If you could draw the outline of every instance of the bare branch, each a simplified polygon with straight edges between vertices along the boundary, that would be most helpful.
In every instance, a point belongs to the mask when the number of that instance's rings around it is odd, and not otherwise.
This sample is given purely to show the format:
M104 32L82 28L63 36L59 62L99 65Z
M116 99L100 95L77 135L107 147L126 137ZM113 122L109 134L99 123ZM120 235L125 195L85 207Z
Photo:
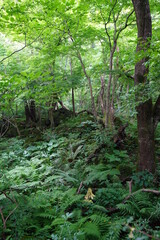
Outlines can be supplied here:
M3 192L0 193L3 194L4 194L6 198L10 200L11 202L16 204L16 207L11 211L9 213L5 219L2 209L1 207L0 209L0 213L2 220L3 224L3 228L5 231L6 227L6 223L9 218L15 211L18 207L18 204L14 197L13 198L13 199L7 195L7 193L3 191Z
M18 203L15 208L9 213L5 220L5 225L6 223L9 218L15 211L18 207Z
M81 182L77 192L77 194L80 194L80 191L83 185L83 182Z
M2 194L4 194L6 198L7 198L13 203L15 203L15 201L6 194L7 193L3 191Z
M152 189L147 189L143 188L141 189L140 189L128 195L122 202L122 204L125 204L127 201L129 199L133 196L137 194L137 193L144 192L152 193L158 196L160 195L160 191L159 191ZM108 213L106 214L110 215L115 213L119 211L119 208L117 207L113 208L109 208L107 209L108 211ZM132 189L128 190L131 191L131 190ZM159 238L158 240L160 240Z
M2 137L6 134L8 130L10 125L9 122L6 122L3 126L2 124L1 130L0 137ZM3 128L5 128L4 130L3 132Z
M140 192L145 192L152 193L158 196L159 194L160 196L160 191L155 190L151 189L147 189L143 188L143 189L138 190L135 192L134 192L126 197L123 201L124 204L129 198L130 198L136 194Z
M0 213L2 220L3 224L3 228L6 229L6 224L3 212L1 208L0 209Z
M134 227L134 231L141 233L146 236L152 239L160 240L160 238L158 238L149 234L144 231L139 230L135 228ZM133 226L132 228L129 224L128 226L132 231L133 228Z

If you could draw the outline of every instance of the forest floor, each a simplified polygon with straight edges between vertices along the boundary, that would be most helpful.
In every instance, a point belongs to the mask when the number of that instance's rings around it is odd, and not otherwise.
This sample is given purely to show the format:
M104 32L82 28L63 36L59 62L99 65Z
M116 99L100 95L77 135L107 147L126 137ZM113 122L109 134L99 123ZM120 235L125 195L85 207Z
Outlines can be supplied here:
M160 164L157 163L157 170L154 176L148 172L136 172L137 154L136 126L130 124L126 129L126 136L121 143L116 145L114 142L114 137L117 132L106 133L101 125L95 123L92 118L85 114L76 117L67 119L52 131L50 129L34 133L34 129L30 129L27 136L12 138L1 138L0 143L0 210L1 217L0 234L2 239L12 240L29 239L41 239L46 240L50 239L59 240L64 239L68 240L89 239L89 240L104 239L118 240L125 239L160 239ZM157 156L160 155L160 149L157 145L156 150Z

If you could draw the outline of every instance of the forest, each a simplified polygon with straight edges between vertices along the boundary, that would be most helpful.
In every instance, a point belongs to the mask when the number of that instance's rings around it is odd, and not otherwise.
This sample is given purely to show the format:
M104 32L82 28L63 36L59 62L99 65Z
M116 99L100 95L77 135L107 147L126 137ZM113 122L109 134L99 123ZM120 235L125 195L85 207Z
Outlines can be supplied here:
M127 240L131 239L140 240L160 240L160 83L160 0L154 0L0 0L0 7L0 185L0 239L5 240Z

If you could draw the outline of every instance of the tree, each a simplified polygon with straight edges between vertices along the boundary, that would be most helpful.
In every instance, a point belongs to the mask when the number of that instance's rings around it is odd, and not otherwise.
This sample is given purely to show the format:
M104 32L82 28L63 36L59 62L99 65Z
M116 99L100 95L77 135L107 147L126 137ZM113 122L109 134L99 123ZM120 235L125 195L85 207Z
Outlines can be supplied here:
M138 30L138 34L137 53L140 53L142 57L136 64L135 69L135 81L134 79L136 85L141 87L141 92L137 90L136 99L138 103L137 110L138 137L139 150L138 169L140 171L147 170L151 172L155 172L155 166L154 139L154 135L157 124L160 119L160 98L159 96L154 106L151 97L149 97L148 91L145 90L149 88L149 81L147 78L149 68L146 64L148 60L148 54L147 50L149 49L152 36L152 23L150 9L149 0L132 0L134 7L136 15L137 26Z

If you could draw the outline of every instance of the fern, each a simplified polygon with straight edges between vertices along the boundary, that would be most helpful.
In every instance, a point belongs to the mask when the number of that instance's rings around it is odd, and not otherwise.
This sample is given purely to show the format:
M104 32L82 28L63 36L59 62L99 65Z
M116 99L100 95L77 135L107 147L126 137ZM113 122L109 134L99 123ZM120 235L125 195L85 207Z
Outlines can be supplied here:
M86 239L95 240L100 239L101 233L100 235L100 231L96 223L91 222L87 222L87 224L86 222L82 229L82 232L83 230L86 236Z
M102 240L119 240L123 239L121 237L121 233L122 233L125 220L123 218L121 219L116 219L112 221L110 221L110 225L108 231L105 235L106 236L103 236Z
M95 182L96 181L106 181L108 176L120 175L118 174L120 174L119 170L115 168L111 169L107 169L107 166L102 164L100 164L96 166L88 166L86 169L87 176L85 181L83 182L86 184L90 184Z
M128 201L126 202L128 203L122 204L118 204L117 207L122 211L120 212L124 215L129 215L127 214L134 216L140 215L139 214L139 210L137 206L134 202ZM138 209L138 213L137 211Z
M91 214L90 219L91 221L98 226L100 232L102 236L108 231L110 223L110 218L105 215L101 214L98 215L96 214L92 215Z
M141 193L138 194L136 194L129 199L125 204L118 204L117 207L121 210L122 214L127 215L127 214L131 215L135 217L141 217L143 215L147 217L147 216L149 217L151 212L155 211L151 201L149 201L149 196L148 198L147 194Z

